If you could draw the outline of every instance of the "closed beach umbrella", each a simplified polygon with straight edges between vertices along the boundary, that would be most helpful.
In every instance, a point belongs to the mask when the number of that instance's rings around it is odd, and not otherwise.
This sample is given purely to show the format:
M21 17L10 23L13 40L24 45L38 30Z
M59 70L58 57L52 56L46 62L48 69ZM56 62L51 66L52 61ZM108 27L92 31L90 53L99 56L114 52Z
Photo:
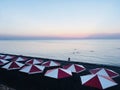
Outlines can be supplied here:
M72 72L77 73L81 72L85 70L85 67L81 65L77 64L69 64L63 67L63 68L71 71Z
M24 64L14 61L12 62L10 62L2 67L3 68L7 69L7 70L20 69Z
M82 84L83 85L93 87L100 89L104 89L117 85L117 83L116 83L109 77L95 74L91 74L91 75L80 76Z
M2 59L0 59L0 65L3 65L9 62L9 61Z
M44 66L36 65L30 64L32 65L25 66L20 70L18 71L30 74L41 73L44 71L45 67Z
M44 61L37 59L32 59L28 61L24 64L32 65L30 64L40 64Z
M48 62L44 62L42 65L46 67L56 66L60 66L60 63L53 61L46 61Z
M120 75L112 70L103 68L97 68L95 69L90 70L90 73L95 74L101 75L108 76L112 78L119 76Z
M71 71L69 71L65 69L59 68L55 68L57 69L52 69L47 71L45 74L45 76L53 78L58 79L69 77L73 76L72 75Z

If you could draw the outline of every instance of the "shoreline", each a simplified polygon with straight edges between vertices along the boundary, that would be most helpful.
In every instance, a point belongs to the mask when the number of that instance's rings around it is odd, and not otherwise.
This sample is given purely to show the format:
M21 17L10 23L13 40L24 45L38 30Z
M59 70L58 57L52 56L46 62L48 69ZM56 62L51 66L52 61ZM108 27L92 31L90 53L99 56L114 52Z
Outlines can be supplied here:
M73 76L69 78L59 80L53 79L46 77L44 77L44 74L38 74L30 75L18 72L17 70L12 70L14 71L10 70L10 71L6 70L2 70L1 69L0 74L3 75L2 77L6 76L5 80L3 79L0 81L2 85L3 84L13 88L17 90L69 90L67 89L72 90L99 90L99 89L88 87L81 85L80 76L90 74L89 70L91 69L100 68L106 68L111 69L118 73L119 75L120 73L120 67L116 66L107 65L99 64L86 63L82 62L71 61L67 61L52 59L36 57L27 56L19 55L14 55L16 56L21 56L25 57L30 58L42 59L44 61L48 61L53 60L51 61L56 61L62 64L63 65L59 67L61 67L67 64L78 64L82 65L87 69L81 73L75 74L73 74ZM120 76L113 79L114 80L119 84L117 86L106 89L104 90L119 90L120 86ZM12 55L14 54L3 54L5 55ZM4 53L0 53L1 54L2 54ZM17 80L14 80L15 79Z
M1 54L8 55L21 56L31 58L36 58L46 60L44 61L51 60L60 62L64 62L69 63L67 62L72 63L77 63L81 64L90 65L102 66L109 67L120 68L120 66L118 66L107 64L103 64L93 63L83 62L75 61L69 60L71 61L59 59L54 59L48 58L38 57L34 56L36 57L33 56L25 55L14 54L10 54L0 53Z

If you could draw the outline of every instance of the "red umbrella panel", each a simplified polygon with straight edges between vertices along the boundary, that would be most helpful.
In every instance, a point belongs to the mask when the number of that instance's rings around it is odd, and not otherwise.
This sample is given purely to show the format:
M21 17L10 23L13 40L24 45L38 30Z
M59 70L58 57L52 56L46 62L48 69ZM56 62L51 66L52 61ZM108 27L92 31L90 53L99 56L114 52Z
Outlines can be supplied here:
M30 74L41 73L44 71L45 67L44 66L36 65L30 64L32 65L25 66L21 69L18 71Z
M83 71L86 70L84 66L77 64L69 64L67 65L66 65L62 68L72 71L70 72L78 73Z
M44 62L42 65L46 67L59 66L60 66L60 63L53 61L46 61L48 62Z
M103 68L98 68L90 70L90 73L95 74L106 76L108 76L112 78L114 78L118 76L119 76L119 74L112 70Z
M32 59L28 61L24 64L32 65L30 64L40 64L44 61L43 60L37 59Z
M61 68L55 68L57 69L52 69L47 71L45 74L45 76L52 78L58 79L65 78L73 76L72 75L71 71Z
M90 74L92 75L88 75L80 76L82 84L83 85L92 87L100 89L104 89L112 87L117 85L117 83L110 78L111 77L105 76L94 74Z
M1 67L8 70L19 69L23 66L24 66L24 64L14 61L13 62L9 62L9 63Z

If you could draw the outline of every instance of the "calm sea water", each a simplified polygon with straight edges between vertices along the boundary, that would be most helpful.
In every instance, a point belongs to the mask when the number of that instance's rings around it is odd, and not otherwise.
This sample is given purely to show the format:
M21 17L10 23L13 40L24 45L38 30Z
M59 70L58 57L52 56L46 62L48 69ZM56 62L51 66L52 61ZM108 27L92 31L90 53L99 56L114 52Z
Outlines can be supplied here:
M107 64L116 66L120 66L120 40L1 40L0 43L0 53L21 54L20 55L34 56L46 58L56 59L67 60L68 57L70 57L72 61L76 61L92 63Z

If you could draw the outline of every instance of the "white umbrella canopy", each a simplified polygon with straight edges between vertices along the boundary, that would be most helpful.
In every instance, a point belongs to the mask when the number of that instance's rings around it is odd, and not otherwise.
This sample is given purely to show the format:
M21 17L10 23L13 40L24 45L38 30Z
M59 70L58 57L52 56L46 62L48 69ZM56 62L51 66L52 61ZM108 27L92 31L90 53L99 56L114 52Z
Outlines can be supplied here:
M9 62L9 61L2 59L0 59L0 65L3 65Z
M88 75L80 76L82 84L83 85L93 87L100 89L104 89L112 87L117 85L118 84L109 77L95 74L92 74Z
M46 76L52 78L58 79L65 78L73 76L72 75L71 71L61 68L55 68L57 69L52 69L47 71L44 76Z
M8 70L10 70L19 69L23 66L25 65L19 62L13 61L14 62L9 62L9 63L1 67Z
M44 62L42 65L46 67L59 66L60 66L60 63L53 61L46 61L48 62Z
M37 59L32 59L28 61L24 64L32 65L30 64L40 64L44 61L43 60Z
M108 76L112 78L114 78L120 75L112 70L103 68L97 68L95 69L90 70L90 73L95 74L106 76Z
M32 65L25 66L21 69L18 71L23 72L29 74L42 73L44 71L45 67L44 66L36 65L30 64Z
M62 68L72 71L70 72L79 73L83 71L86 70L84 66L77 64L69 64L67 65L66 65Z

